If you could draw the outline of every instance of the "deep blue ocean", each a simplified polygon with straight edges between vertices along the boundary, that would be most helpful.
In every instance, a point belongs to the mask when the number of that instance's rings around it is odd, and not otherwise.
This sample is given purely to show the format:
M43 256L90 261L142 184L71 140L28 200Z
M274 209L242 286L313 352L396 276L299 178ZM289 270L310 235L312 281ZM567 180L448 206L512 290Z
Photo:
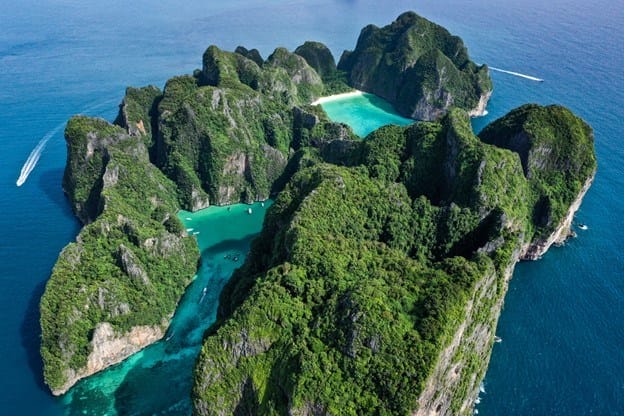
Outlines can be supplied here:
M326 43L338 58L343 49L353 49L360 29L369 22L384 26L405 10L412 10L442 25L465 40L474 61L545 79L543 83L493 71L495 88L487 116L473 121L476 130L513 108L526 102L565 104L594 126L599 168L597 177L576 218L589 227L561 248L554 248L538 262L519 264L512 279L497 332L503 341L495 346L478 408L479 415L624 415L624 163L624 1L537 0L459 1L285 0L211 2L190 0L184 2L43 0L0 1L0 287L0 415L60 415L78 413L76 405L52 397L43 385L39 355L38 301L60 249L75 238L79 228L60 186L66 156L62 125L72 114L81 113L113 119L125 87L152 84L162 87L167 78L201 67L201 54L210 43L232 51L237 45L258 48L265 57L278 45L292 49L309 39ZM177 414L153 407L144 412L124 405L146 388L137 372L135 382L124 391L136 394L116 396L118 414ZM32 171L21 188L15 184L29 155L45 137L49 138L31 160ZM80 413L102 414L83 403Z

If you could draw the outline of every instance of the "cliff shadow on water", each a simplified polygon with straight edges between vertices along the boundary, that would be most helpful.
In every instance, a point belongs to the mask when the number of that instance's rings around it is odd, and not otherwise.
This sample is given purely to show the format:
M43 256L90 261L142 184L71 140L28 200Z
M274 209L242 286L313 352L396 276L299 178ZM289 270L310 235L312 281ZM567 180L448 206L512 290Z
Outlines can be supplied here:
M80 223L72 213L67 197L58 186L63 176L63 169L51 169L49 170L43 170L38 180L38 185L43 192L49 199L51 201L62 209L62 212L65 217L72 220L75 225L75 231L78 232L80 228Z
M40 314L39 303L45 289L45 281L37 285L30 296L24 316L20 326L20 330L21 346L25 349L29 368L37 386L42 390L48 392L49 390L45 384L42 376L43 372L43 362L40 353L40 343L41 329L39 325Z

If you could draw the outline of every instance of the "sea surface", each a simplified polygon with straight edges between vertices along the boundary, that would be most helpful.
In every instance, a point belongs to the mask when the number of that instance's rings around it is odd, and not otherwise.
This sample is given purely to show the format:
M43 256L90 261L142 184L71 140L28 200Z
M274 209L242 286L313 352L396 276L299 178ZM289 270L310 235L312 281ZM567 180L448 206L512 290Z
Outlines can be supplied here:
M492 72L495 88L486 117L474 120L475 131L522 103L565 104L594 126L599 171L576 219L589 227L561 248L554 248L539 261L519 264L512 280L497 331L503 341L495 346L478 408L480 415L624 415L624 241L622 230L624 214L624 48L624 3L620 0L552 0L396 1L348 0L232 0L227 2L185 1L159 1L25 0L18 2L0 1L0 288L0 414L15 415L120 414L188 414L188 374L171 370L177 366L190 368L200 334L214 315L218 289L235 265L226 255L241 252L258 229L260 217L262 206L238 221L216 221L216 226L199 227L198 240L215 264L200 269L173 322L169 340L158 344L108 372L80 384L66 398L52 398L42 382L39 354L38 302L59 251L74 238L80 228L60 187L66 153L62 133L66 119L77 112L113 120L125 87L152 84L162 87L167 78L200 68L202 51L212 43L231 51L238 45L258 48L265 58L277 45L292 49L310 39L326 43L338 58L343 49L353 49L360 29L367 24L386 25L404 10L413 10L463 37L475 62L543 79L544 83L500 72ZM188 228L215 214L195 213L186 224ZM201 242L210 235L209 228L217 240ZM207 285L211 293L199 299ZM19 176L25 183L16 187Z

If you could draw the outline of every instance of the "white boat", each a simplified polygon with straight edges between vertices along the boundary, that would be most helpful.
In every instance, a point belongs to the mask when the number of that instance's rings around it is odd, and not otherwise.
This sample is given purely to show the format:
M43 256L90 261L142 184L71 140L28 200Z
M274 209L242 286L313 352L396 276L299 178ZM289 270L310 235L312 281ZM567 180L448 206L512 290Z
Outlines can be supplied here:
M252 214L252 209L250 208L248 208L247 212L249 213L247 214Z
M582 223L578 225L579 229L583 230L587 230L588 228L588 226Z
M500 336L495 336L494 339L495 342L498 343L502 342L502 338L498 337Z

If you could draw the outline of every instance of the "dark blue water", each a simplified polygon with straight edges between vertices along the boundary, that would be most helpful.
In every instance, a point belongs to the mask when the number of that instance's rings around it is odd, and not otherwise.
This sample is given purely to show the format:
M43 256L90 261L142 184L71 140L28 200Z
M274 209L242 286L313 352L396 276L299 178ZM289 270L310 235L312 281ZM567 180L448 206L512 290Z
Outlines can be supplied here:
M0 357L0 414L59 415L69 411L64 402L52 398L42 385L38 345L38 300L60 249L75 237L78 228L60 188L66 150L60 133L52 136L23 187L14 185L25 161L40 140L74 113L83 112L112 119L126 85L163 84L168 77L198 68L204 48L212 43L231 50L239 44L257 48L266 56L276 45L293 48L309 39L325 42L337 56L344 48L352 48L361 27L368 23L386 24L404 10L413 9L463 37L476 61L546 79L544 84L494 72L495 90L487 117L474 121L477 129L523 102L558 103L569 106L594 126L600 171L576 218L590 227L564 247L552 250L540 262L521 264L513 277L498 331L504 342L496 344L479 411L481 415L572 414L621 414L624 406L624 245L621 233L624 210L624 149L620 141L624 127L624 4L620 1L593 1L440 1L436 2L351 0L230 1L219 5L197 0L152 2L27 0L18 2L3 1L0 16L0 261ZM142 389L137 376L134 388L138 396ZM119 398L120 402L133 401L132 394ZM151 408L150 414L165 411Z

